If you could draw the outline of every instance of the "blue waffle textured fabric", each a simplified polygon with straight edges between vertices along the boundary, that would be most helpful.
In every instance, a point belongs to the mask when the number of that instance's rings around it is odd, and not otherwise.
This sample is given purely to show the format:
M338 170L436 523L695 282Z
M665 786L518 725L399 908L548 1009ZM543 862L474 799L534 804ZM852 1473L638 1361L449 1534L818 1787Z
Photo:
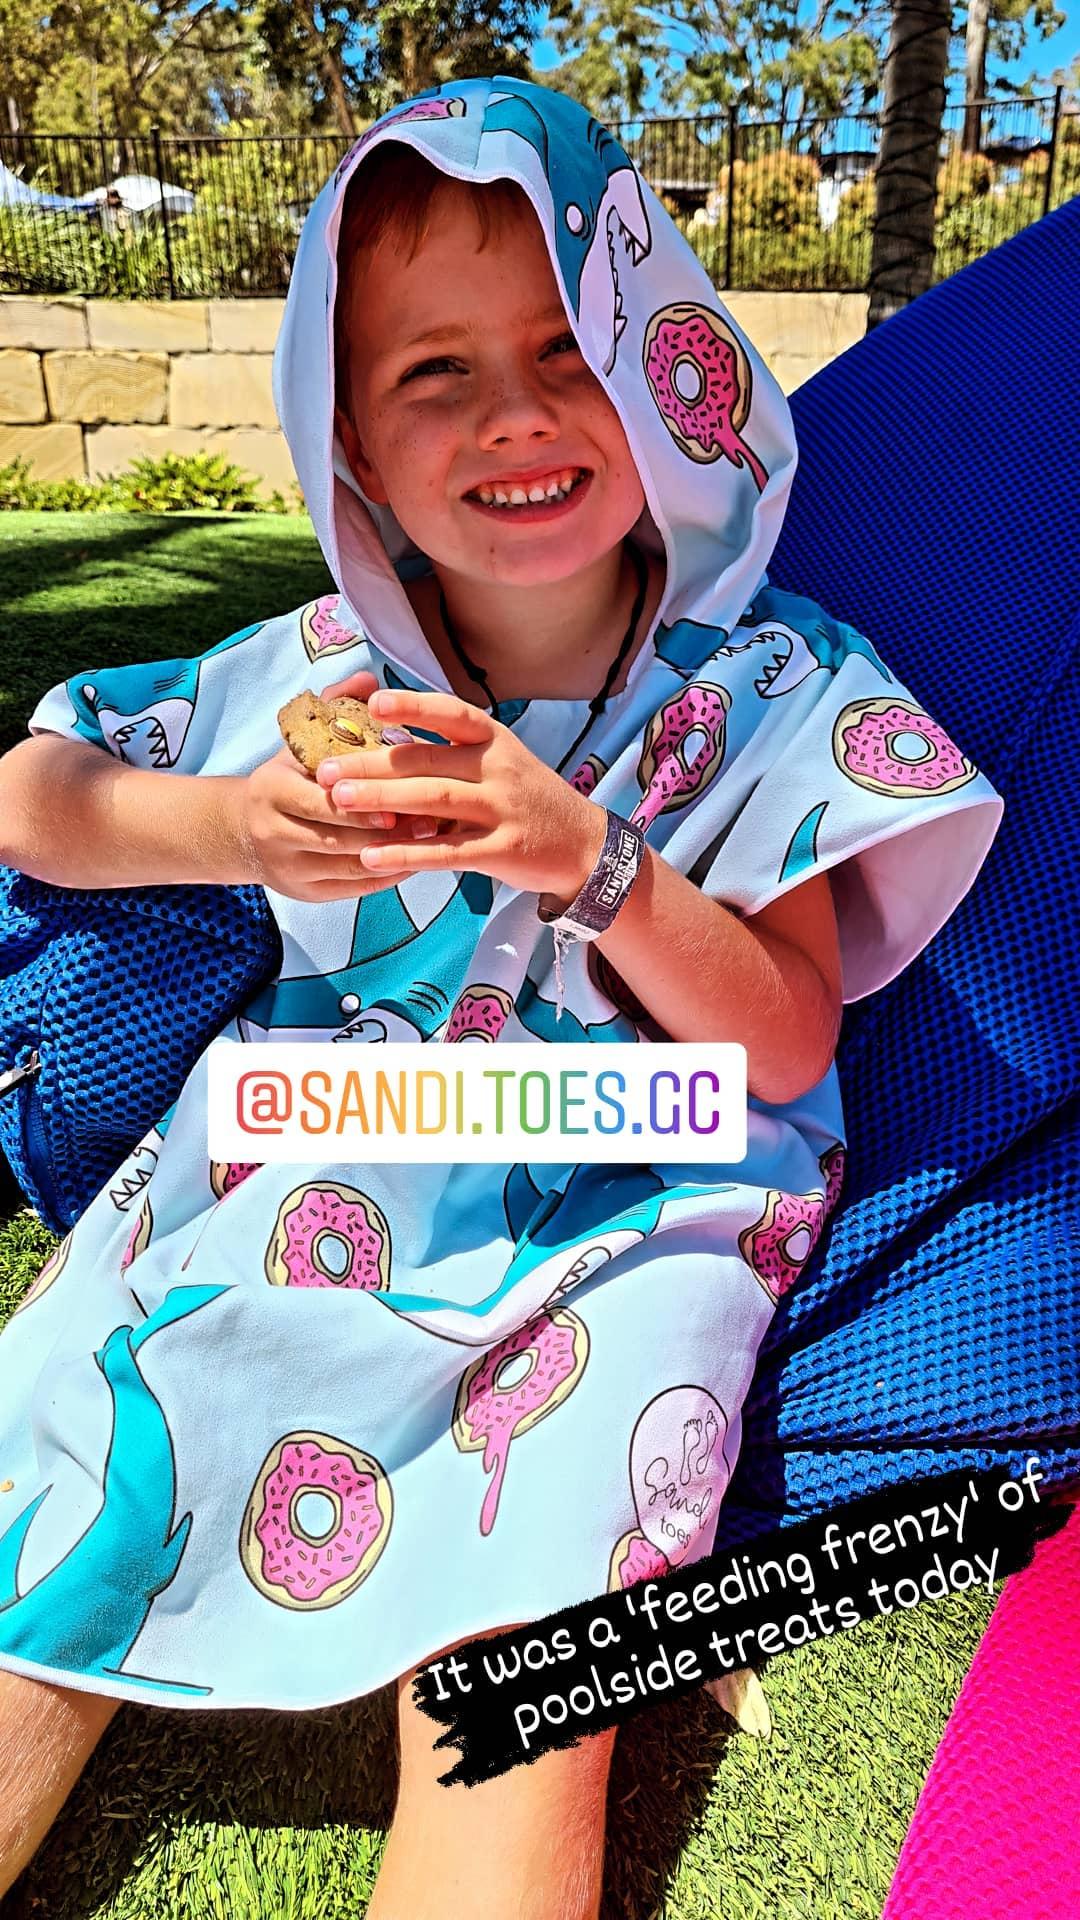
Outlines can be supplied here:
M1006 801L1002 828L974 889L919 958L884 989L846 1009L837 1059L849 1144L844 1188L833 1222L767 1336L744 1415L743 1451L721 1510L717 1551L887 1485L960 1467L1006 1467L1037 1453L1050 1486L1080 1475L1080 765L1080 506L1075 472L1080 420L1073 317L1080 302L1080 197L884 322L790 398L801 453L794 493L769 574L773 584L815 597L878 641L887 659L966 746Z
M72 889L49 885L9 867L0 867L0 1068L23 1066L37 1050L41 1069L0 1094L0 1144L19 1186L52 1232L65 1233L136 1145L176 1099L193 1063L240 1005L275 972L281 961L281 934L260 887L170 886L106 890Z

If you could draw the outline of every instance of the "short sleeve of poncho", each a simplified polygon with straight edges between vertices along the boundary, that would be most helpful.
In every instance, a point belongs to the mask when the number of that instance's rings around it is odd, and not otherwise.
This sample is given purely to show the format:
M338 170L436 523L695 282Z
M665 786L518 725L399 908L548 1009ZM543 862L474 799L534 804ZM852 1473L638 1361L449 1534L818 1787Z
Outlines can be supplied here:
M913 692L892 674L869 639L807 599L770 588L759 596L731 637L735 692L728 715L729 745L723 780L731 783L721 831L697 861L693 877L704 892L749 917L816 872L828 872L838 921L845 1003L858 1000L891 981L924 948L971 888L998 828L1004 803L990 782Z
M99 746L126 763L149 769L187 774L244 774L282 746L276 719L278 708L309 684L317 688L331 679L341 679L366 663L346 648L341 659L309 665L296 645L297 616L287 614L236 631L195 656L80 671L45 692L27 721L30 735L51 732Z

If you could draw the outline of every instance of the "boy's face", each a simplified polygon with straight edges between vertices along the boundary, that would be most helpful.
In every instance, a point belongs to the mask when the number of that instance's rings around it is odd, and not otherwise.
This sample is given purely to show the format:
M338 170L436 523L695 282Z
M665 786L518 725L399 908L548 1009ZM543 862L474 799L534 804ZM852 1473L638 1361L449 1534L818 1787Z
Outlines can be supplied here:
M431 559L458 573L522 586L556 581L577 572L613 549L637 521L645 502L641 484L618 414L580 352L562 306L539 222L529 207L480 249L476 216L464 193L438 190L430 233L410 264L394 237L352 270L346 324L353 423L337 414L338 429L351 468L370 499L389 504L407 534ZM512 508L490 507L464 497L479 486L538 472L546 478L572 468L588 468L590 480L547 520L520 520ZM415 336L437 326L447 337L410 346Z

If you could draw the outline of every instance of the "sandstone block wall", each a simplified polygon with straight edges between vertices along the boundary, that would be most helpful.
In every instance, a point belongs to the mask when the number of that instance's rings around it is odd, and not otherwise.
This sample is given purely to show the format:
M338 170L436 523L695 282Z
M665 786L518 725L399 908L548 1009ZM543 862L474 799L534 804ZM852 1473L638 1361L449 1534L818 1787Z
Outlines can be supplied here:
M291 459L276 419L271 390L271 359L284 306L283 299L139 301L0 295L0 467L21 455L38 478L97 478L119 471L141 455L219 450L268 488L286 490L296 481ZM868 299L865 294L731 293L723 302L761 352L786 394L791 392L865 333Z

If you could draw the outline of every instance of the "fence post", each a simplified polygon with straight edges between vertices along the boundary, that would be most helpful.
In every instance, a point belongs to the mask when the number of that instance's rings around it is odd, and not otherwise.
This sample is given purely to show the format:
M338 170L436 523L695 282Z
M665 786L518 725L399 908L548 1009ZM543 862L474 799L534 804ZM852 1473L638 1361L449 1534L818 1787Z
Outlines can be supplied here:
M170 299L176 298L166 200L164 192L164 181L159 129L159 125L155 123L151 129L154 144L155 166L159 189Z
M1047 215L1051 209L1052 188L1054 175L1063 91L1063 87L1060 83L1056 89L1051 134L1049 159L1044 196L1043 217Z
M725 245L725 290L730 290L732 281L733 245L735 208L734 197L735 175L734 169L737 128L737 108L733 103L728 110L728 171L727 196L727 225Z

